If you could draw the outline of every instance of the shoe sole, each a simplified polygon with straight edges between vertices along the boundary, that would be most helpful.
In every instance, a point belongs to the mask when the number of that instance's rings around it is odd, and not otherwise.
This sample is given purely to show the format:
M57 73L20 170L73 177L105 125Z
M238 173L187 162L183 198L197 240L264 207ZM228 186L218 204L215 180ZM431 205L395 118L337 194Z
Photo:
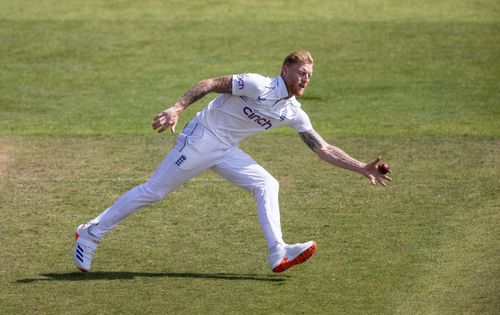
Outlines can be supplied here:
M317 246L315 242L313 242L313 244L299 255L295 258L293 260L289 261L285 260L288 258L284 258L280 264L272 270L273 272L278 273L282 272L298 264L300 264L308 260L316 251Z
M89 270L86 270L77 266L77 270L78 268L81 272L85 273ZM75 237L77 241L79 237L79 235L77 231L76 230L75 233Z

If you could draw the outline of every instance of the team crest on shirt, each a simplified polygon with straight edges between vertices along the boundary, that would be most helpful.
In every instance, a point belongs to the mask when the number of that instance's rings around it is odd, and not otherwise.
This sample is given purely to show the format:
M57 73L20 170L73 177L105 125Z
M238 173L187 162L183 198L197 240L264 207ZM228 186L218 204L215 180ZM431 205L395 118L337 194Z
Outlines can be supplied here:
M281 111L280 120L283 121L287 118L288 108L285 108Z

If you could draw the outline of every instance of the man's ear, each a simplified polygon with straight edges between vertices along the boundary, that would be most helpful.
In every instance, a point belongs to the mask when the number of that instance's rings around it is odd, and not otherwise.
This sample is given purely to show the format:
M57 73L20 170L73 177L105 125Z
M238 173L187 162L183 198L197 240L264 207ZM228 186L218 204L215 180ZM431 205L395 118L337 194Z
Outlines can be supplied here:
M281 73L283 74L287 74L289 69L288 70L288 65L283 65Z

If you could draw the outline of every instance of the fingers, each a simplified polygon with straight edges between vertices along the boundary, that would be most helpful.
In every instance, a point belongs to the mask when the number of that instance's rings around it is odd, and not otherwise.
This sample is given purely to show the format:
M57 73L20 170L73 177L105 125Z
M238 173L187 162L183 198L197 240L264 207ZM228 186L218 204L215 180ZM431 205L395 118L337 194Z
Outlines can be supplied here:
M170 122L163 122L165 123L161 124L161 128L158 131L158 133L161 133L165 131L166 129L171 128L171 130L174 134L175 130L175 126L177 123L176 121L173 123L169 121Z
M376 180L374 176L369 176L369 178L371 182L375 187L376 184Z
M392 181L392 178L385 174L382 174L378 169L379 163L380 163L382 159L383 158L379 156L373 160L366 165L367 166L366 168L368 175L366 175L370 180L373 185L377 185L377 183L385 187L388 185L385 181ZM387 172L387 174L391 173L391 172L390 168Z
M175 128L177 124L178 120L177 117L173 117L169 115L169 114L165 112L162 112L156 116L153 121L152 126L154 130L158 129L158 133L164 132L164 131L170 127L172 132L175 133Z
M383 187L386 187L386 183L381 179L383 178L378 177L377 180Z
M155 117L152 124L153 129L156 129L163 125L164 121L166 120L164 111L156 116Z
M176 118L171 126L171 132L174 133L175 133L175 129L177 125L178 120Z
M387 185L384 181L383 178L379 177L370 177L370 180L372 184L376 186L377 184L378 183L384 187L388 186Z
M158 133L161 133L165 131L169 126L167 125L163 125L159 130L158 128Z
M383 180L392 181L392 178L389 177L384 175L378 176L369 175L368 177L372 184L376 186L377 184L378 183L384 187L388 186L387 185Z
M376 166L381 160L382 159L380 156L378 157L372 161L368 163L368 164L372 166Z

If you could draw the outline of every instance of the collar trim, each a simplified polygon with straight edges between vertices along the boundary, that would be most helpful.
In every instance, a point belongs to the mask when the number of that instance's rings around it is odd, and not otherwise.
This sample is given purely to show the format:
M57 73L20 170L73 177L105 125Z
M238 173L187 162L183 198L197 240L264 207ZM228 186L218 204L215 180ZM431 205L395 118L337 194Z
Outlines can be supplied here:
M276 77L277 79L277 84L278 94L280 98L285 98L289 96L289 94L285 83L281 75Z

